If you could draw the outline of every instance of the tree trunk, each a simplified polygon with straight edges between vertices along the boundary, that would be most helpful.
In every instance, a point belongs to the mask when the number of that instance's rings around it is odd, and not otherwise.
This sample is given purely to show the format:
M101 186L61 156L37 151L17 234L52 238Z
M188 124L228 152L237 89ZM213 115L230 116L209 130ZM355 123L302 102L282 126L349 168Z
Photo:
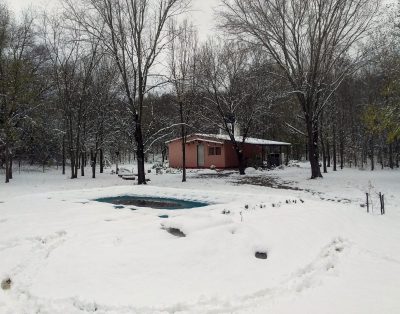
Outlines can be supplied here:
M163 166L166 158L166 149L164 146L161 150L162 158L162 164Z
M336 124L333 124L333 141L332 145L333 153L332 151L333 157L333 171L337 171L337 154L336 149L337 145L336 140Z
M354 165L357 169L358 165L357 151L354 147L353 151L354 161ZM353 141L354 144L352 145L356 145L354 142L356 141Z
M245 175L245 162L242 150L241 149L237 149L239 150L236 150L237 155L239 164L239 174L241 175Z
M95 178L96 176L96 165L97 153L94 154L92 148L90 151L91 166L92 170L92 178Z
M74 138L72 123L72 119L73 118L69 117L68 122L68 126L67 135L69 155L70 155L71 179L76 179L77 177L78 160L77 153L74 149L74 142L73 138Z
M327 159L327 167L330 168L331 166L331 159L330 148L330 144L328 140L326 143Z
M370 144L370 153L371 167L371 171L374 171L375 166L374 163L374 143L373 138L371 135Z
M318 143L318 121L313 122L311 117L307 116L306 117L306 121L308 140L308 149L309 155L308 155L311 167L311 179L319 178L323 178L320 170L319 160Z
M183 108L183 104L181 101L179 104L180 119L181 125L181 132L182 152L182 182L186 182L186 138L184 121Z
M323 169L323 173L327 173L327 163L326 150L325 146L323 129L324 125L323 120L323 113L321 113L320 122L321 120L320 127L320 140L322 153Z
M80 164L81 157L80 159L80 155L78 151L79 150L76 150L75 157L75 171L74 169L75 173L75 178L78 178L78 171L80 167L79 162Z
M85 153L83 152L81 152L81 168L80 166L81 172L81 176L84 176L85 174Z
M70 164L71 170L71 179L75 179L76 178L75 171L75 154L73 153L70 154L70 158L71 166Z
M327 161L326 150L322 134L322 131L321 133L321 148L322 152L323 166L323 173L327 173Z
M381 143L379 150L379 162L381 166L382 171L384 168L384 157L382 144Z
M100 173L103 173L104 171L104 161L103 150L101 147L100 152L100 157L99 155L100 161Z
M116 171L115 171L118 176L119 170L119 150L118 152L117 150L115 159L116 163Z
M75 152L76 156L75 159L75 178L79 177L78 176L78 171L80 167L80 163L83 161L82 157L80 141L80 132L78 127L76 138ZM82 173L82 169L81 167L81 171Z
M9 174L9 179L13 179L13 156L11 152L9 155L9 166L8 170Z
M390 169L393 169L394 168L393 153L393 145L391 142L389 145L389 165Z
M5 149L5 183L9 183L10 178L9 177L9 146L8 141L6 138Z
M62 174L65 175L66 162L65 149L65 135L63 135L62 144Z
M308 157L309 153L308 146L308 142L305 146L305 158L307 162L309 158Z
M344 165L344 134L343 130L341 130L340 135L340 149L339 147L340 151L340 168L343 169Z
M136 119L135 117L136 123L135 138L137 146L137 154L136 152L137 158L138 182L139 185L144 184L146 184L145 171L145 158L143 138L141 126L138 115L136 113Z

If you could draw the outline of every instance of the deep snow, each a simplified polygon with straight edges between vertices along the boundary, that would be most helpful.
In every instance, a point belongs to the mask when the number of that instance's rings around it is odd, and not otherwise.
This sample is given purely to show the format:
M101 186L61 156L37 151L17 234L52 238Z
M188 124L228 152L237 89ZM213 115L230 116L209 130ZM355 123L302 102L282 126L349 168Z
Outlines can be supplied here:
M137 186L108 173L99 176L94 180L88 177L71 180L55 171L17 173L10 185L0 184L0 280L12 278L11 290L0 290L0 313L291 313L400 313L400 172L387 170L374 172L349 169L327 174L322 180L308 180L309 170L306 164L296 167L264 172L254 171L244 178L249 181L262 179L284 185L286 189L237 184L243 178L228 171L218 175L213 170L189 171L188 183L181 183L179 174L148 175L151 179L149 186ZM110 204L92 201L98 197L132 194L148 196L170 197L209 202L211 206L166 212L170 218L162 219L157 216L167 211L147 208L131 210L130 206L117 210ZM369 214L359 205L365 201L365 191L374 195L374 211ZM377 192L384 192L387 213L384 217L378 214ZM165 231L169 228L178 228L187 235L180 239ZM255 258L256 251L268 252L268 260Z

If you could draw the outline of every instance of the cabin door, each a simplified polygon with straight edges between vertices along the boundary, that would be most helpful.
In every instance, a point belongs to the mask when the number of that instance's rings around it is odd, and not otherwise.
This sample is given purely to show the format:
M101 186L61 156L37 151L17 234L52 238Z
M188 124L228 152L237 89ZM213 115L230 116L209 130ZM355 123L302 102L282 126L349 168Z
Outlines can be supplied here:
M203 144L199 144L198 146L197 144L197 166L200 167L204 167L204 146Z

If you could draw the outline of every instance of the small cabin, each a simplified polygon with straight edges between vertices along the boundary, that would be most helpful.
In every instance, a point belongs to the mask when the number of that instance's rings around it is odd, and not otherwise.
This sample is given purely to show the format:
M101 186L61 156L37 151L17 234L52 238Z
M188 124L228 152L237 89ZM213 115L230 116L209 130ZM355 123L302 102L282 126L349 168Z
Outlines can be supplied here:
M237 168L239 164L236 153L228 135L218 134L219 135L209 134L192 134L186 137L186 167L189 168ZM290 143L253 138L246 138L243 149L243 153L246 167L266 167L271 168L276 167L288 162L288 158ZM182 168L182 138L177 138L167 142L170 168ZM242 137L238 136L234 138L238 142L242 142Z

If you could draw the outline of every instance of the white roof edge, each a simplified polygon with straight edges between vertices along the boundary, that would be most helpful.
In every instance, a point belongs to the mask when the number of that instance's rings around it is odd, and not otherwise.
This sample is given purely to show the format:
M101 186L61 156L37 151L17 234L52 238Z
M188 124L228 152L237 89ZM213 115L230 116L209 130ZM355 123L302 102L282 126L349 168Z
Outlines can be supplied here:
M224 144L224 141L222 140L219 141L215 140L211 140L207 139L206 141L209 143L220 144ZM186 142L186 143L190 143L195 141L199 139L192 139L187 141Z
M248 137L247 139L246 137L245 143L255 145L270 145L287 146L291 146L291 143L276 141L261 139ZM227 141L231 140L230 139L228 135L210 134L193 133L193 134L188 135L188 137L203 137L222 140ZM164 142L167 144L174 141L181 139L180 137ZM235 139L241 142L242 138L243 137L239 136L236 136Z

